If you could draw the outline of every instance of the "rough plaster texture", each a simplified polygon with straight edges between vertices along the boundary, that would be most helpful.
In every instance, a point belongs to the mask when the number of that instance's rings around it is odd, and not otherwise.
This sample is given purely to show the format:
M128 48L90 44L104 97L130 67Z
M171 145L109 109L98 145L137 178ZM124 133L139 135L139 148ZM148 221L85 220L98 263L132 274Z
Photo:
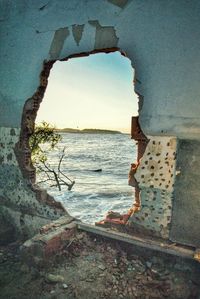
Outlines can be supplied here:
M140 122L145 134L160 134L184 136L188 133L198 139L200 122L199 115L199 105L198 100L200 93L198 84L200 63L200 42L199 38L200 24L199 20L200 4L197 0L191 1L147 1L135 0L129 1L83 0L63 1L65 0L53 1L42 0L36 1L15 1L1 0L0 18L1 22L1 68L0 72L1 80L1 102L3 106L0 117L2 126L11 127L19 127L21 113L25 100L32 96L38 85L39 74L42 68L42 62L51 58L53 46L53 58L60 59L76 53L93 51L94 48L113 47L117 46L126 52L136 70L136 89L144 98L144 102L140 117ZM82 28L75 33L74 27L81 24Z
M36 91L40 83L40 73L43 68L43 62L52 59L65 59L76 54L113 49L120 49L129 57L135 70L135 90L140 96L140 114L139 119L141 128L145 135L158 135L161 142L164 136L173 136L184 139L191 139L191 148L194 139L199 140L200 132L200 107L199 103L200 93L199 84L200 54L200 21L199 17L200 9L200 2L196 0L191 1L123 0L73 0L69 1L61 0L15 0L0 0L0 37L1 41L0 46L0 122L2 143L0 156L1 166L1 199L3 206L13 210L31 212L37 217L47 216L47 209L51 215L52 208L38 201L35 194L22 175L16 161L14 150L15 144L19 135L23 108L26 101L31 98ZM148 189L157 192L156 199L157 212L155 216L159 218L158 212L164 202L170 207L173 189L169 171L163 155L162 163L165 167L163 173L163 179L153 180L153 187L150 180L151 172L145 167L143 173L138 172L137 177L140 182L142 196L146 202ZM189 169L184 176L184 181L190 178L194 180L193 170ZM173 218L174 226L178 218L174 207ZM192 189L192 195L198 196L198 190ZM11 128L15 128L15 137L11 133ZM164 228L168 227L169 221L165 220ZM171 217L168 208L165 217ZM151 222L152 228L155 229L155 223ZM179 219L180 225L185 219ZM185 243L192 243L185 238ZM190 210L191 218L194 210ZM164 224L158 221L158 225ZM151 151L155 150L152 145Z
M135 177L138 183L140 190L141 210L132 216L129 222L133 227L146 232L150 231L154 235L165 238L169 238L169 232L171 220L172 204L176 163L177 147L177 143L176 138L172 137L152 136L147 136L149 140L144 154L139 163Z
M141 210L133 215L129 221L129 225L137 232L155 236L167 239L169 238L169 232L171 220L172 200L172 193L165 190L155 188L151 189L142 187L140 195L141 197Z
M176 157L176 138L172 137L152 136L147 136L149 141L144 154L139 164L135 177L138 183L140 188L145 187L153 188L164 189L171 192L173 188Z
M56 219L65 213L64 211L56 209L48 205L44 202L39 202L36 197L36 193L30 188L30 183L23 177L16 158L14 148L15 150L15 145L19 138L20 130L15 128L6 128L0 127L0 146L1 150L0 155L0 195L1 207L0 205L1 214L6 215L6 219L11 219L10 221L17 230L22 233L26 232L28 236L28 232L32 234L37 231L40 226L45 224L52 220Z
M179 140L178 145L177 165L175 186L174 187L174 192L173 213L170 238L174 241L179 243L188 244L195 246L200 247L199 229L200 221L200 170L200 141L183 140Z

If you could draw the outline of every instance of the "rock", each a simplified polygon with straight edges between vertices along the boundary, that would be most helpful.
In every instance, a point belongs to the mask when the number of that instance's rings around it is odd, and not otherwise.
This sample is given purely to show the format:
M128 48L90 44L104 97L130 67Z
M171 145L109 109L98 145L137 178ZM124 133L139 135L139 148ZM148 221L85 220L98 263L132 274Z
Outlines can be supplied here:
M46 281L50 283L53 283L64 282L64 277L60 275L48 274L46 276Z
M101 167L100 169L95 169L91 171L95 172L102 172L102 171Z
M93 282L95 280L92 278L86 278L86 282Z
M64 283L62 286L63 286L63 289L67 289L68 287L68 285Z
M120 213L112 211L108 211L107 216L106 214L106 218L110 219L114 219L117 218L122 219L122 215Z
M107 268L103 265L98 265L98 268L103 271L107 270L105 269Z
M51 294L55 294L55 290L51 290L50 293Z
M83 233L81 234L77 234L76 237L77 240L82 240L85 236Z

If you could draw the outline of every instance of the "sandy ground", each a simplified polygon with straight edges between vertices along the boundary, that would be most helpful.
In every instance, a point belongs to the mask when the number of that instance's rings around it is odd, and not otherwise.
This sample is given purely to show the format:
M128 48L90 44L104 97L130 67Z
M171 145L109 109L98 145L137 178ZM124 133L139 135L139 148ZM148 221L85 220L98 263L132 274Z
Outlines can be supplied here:
M145 258L137 255L129 248L125 248L118 242L105 241L99 237L91 236L82 231L70 240L65 249L55 257L54 261L50 261L47 269L29 269L27 265L21 262L20 256L19 243L11 244L6 247L0 247L0 298L5 299L23 299L27 298L42 299L67 299L78 298L82 299L115 298L136 298L147 299L151 298L190 299L195 299L199 298L200 290L200 284L199 269L192 269L187 263L163 257L148 254Z

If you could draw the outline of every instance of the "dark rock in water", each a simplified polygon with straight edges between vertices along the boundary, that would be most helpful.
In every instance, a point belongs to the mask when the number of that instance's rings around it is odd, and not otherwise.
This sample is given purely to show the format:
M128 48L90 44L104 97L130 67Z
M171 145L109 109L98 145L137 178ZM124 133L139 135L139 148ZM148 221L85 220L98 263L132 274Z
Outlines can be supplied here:
M93 170L93 172L102 172L102 169L95 169L97 170Z

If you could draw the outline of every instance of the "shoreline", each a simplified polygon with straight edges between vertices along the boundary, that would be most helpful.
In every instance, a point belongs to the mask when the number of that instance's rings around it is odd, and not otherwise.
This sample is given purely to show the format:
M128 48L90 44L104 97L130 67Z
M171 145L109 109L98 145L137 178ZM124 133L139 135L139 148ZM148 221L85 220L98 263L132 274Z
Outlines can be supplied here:
M55 129L56 132L61 133L71 133L88 134L129 134L127 133L123 133L119 131L112 130L96 129L83 129L83 130L67 128L63 128L65 129Z

